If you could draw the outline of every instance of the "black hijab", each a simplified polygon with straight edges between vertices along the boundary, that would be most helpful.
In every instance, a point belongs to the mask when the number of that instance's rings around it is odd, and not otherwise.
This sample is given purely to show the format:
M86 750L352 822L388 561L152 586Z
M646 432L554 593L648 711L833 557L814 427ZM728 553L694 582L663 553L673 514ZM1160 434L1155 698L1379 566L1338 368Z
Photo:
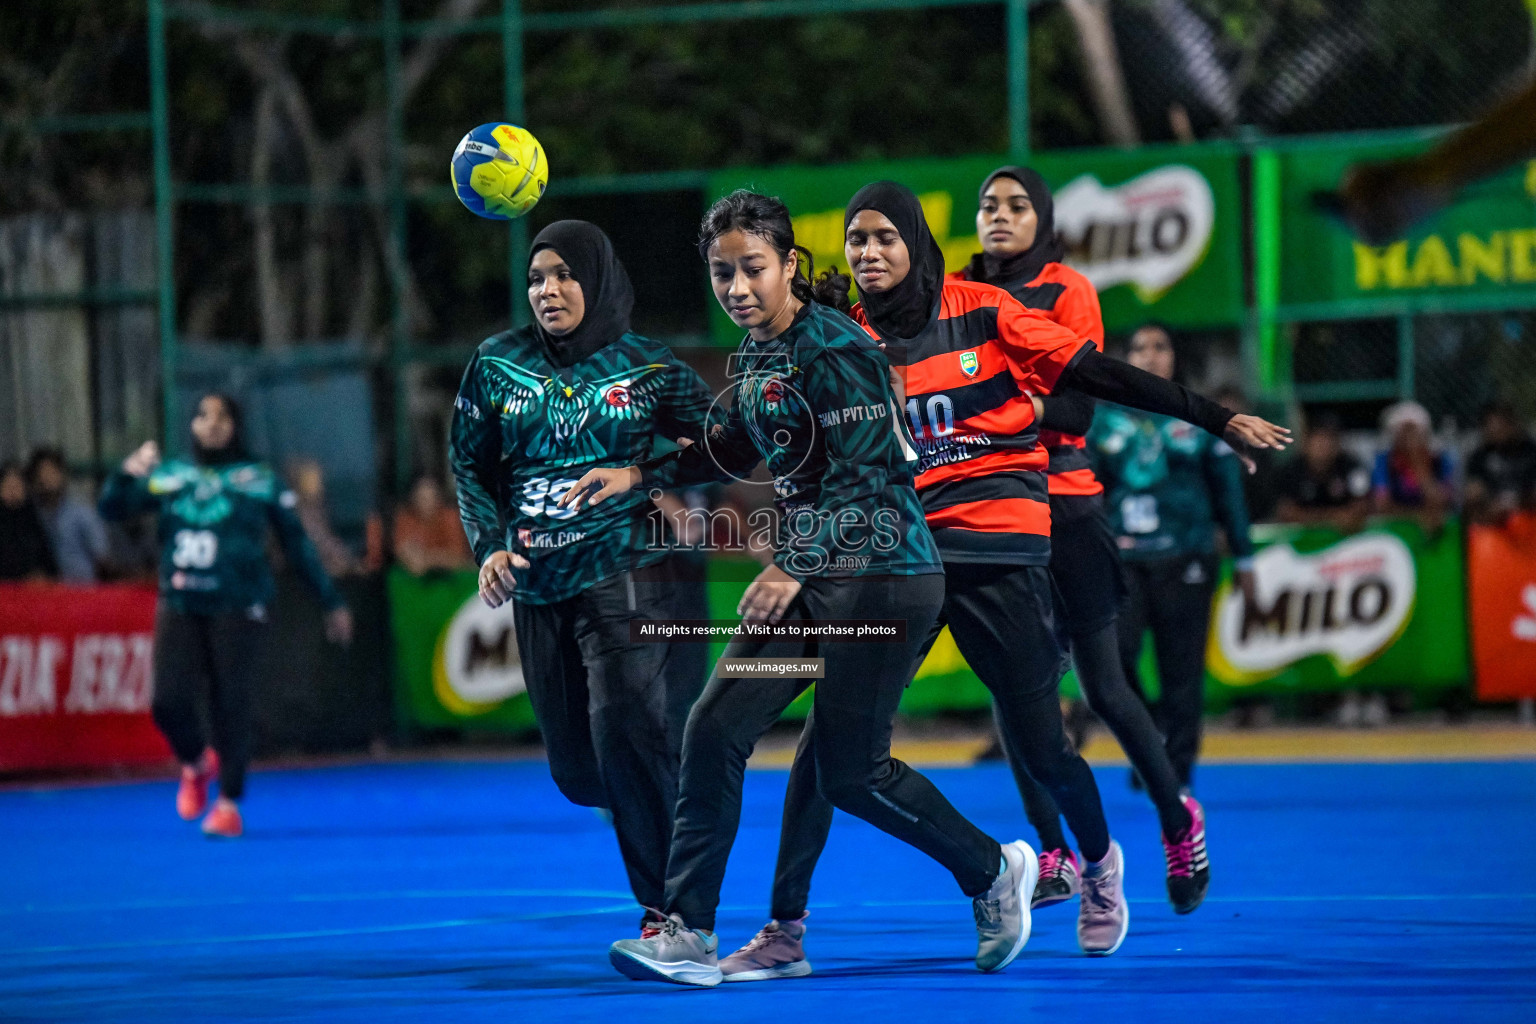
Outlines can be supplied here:
M974 254L968 268L968 276L973 280L994 284L1023 285L1034 279L1048 263L1061 261L1067 252L1054 227L1054 204L1051 191L1044 179L1033 169L1015 166L1004 166L993 171L980 186L978 200L984 199L987 189L1000 177L1010 177L1021 185L1033 205L1037 215L1037 227L1034 241L1030 248L1011 256L996 257L981 253Z
M210 398L217 399L223 405L233 424L232 433L227 444L217 449L207 449L201 445L194 434L192 438L192 450L194 461L202 465L211 466L226 465L249 460L250 456L246 448L243 411L241 405L225 392L210 392L199 398L198 405Z
M535 327L558 365L570 366L612 343L629 330L634 298L630 280L607 235L597 226L581 220L562 220L550 224L537 235L530 250L530 258L543 249L552 249L561 257L582 289L585 309L582 320L574 330L561 337L553 336L536 323Z
M943 254L932 235L916 195L906 186L890 181L879 181L863 187L849 202L845 211L845 228L861 210L873 210L886 216L896 228L909 250L911 264L907 276L893 288L881 294L866 293L860 288L859 297L869 321L881 334L908 339L914 338L936 318L943 284L944 272Z

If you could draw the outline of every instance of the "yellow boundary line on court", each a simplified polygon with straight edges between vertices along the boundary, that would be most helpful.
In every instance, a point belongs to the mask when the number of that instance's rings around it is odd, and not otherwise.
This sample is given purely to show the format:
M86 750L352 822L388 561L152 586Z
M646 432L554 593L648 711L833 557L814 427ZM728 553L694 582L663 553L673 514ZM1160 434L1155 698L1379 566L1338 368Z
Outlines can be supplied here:
M1333 729L1272 729L1207 733L1203 745L1202 764L1381 763L1483 761L1536 761L1536 728L1399 728L1376 731ZM899 739L892 745L895 756L913 765L947 767L969 765L990 743L988 736L971 738L935 740ZM1127 763L1117 742L1100 729L1082 752L1092 764L1123 765ZM752 768L782 768L792 763L793 744L762 751L752 757Z

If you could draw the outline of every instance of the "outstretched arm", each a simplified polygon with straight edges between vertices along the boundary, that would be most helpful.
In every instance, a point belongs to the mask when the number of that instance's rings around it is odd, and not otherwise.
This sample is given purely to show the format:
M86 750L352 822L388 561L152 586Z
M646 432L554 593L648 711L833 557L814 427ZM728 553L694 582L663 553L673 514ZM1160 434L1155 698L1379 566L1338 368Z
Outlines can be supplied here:
M763 457L753 443L738 408L734 404L721 421L707 427L695 443L639 464L635 485L676 487L702 483L723 483L746 477ZM597 496L594 492L592 503L596 503ZM572 495L582 486L579 482Z
M713 399L704 381L694 369L673 355L666 374L663 393L656 413L656 430L668 440L688 439L696 442L704 439L709 426L707 422ZM661 458L641 465L651 467L645 482L653 486L668 488L680 485L675 479L679 466L677 458Z
M112 521L123 521L157 509L159 502L149 486L150 475L160 461L159 447L155 441L146 441L124 461L121 468L108 476L98 502L98 511L103 518Z
M1202 461L1202 467L1217 519L1225 532L1238 572L1252 568L1254 549L1250 535L1250 520L1238 462L1232 449L1223 441L1215 441L1207 450Z
M1284 449L1290 442L1290 431L1256 416L1237 414L1175 383L1084 347L1061 374L1059 382L1097 398L1149 412L1181 419L1231 443L1250 472L1256 468L1251 457L1241 454L1243 447Z
M319 598L328 612L345 604L329 575L322 566L316 549L295 512L296 498L292 491L284 489L276 495L269 505L269 519L277 535L286 557Z
M1095 406L1094 399L1080 391L1070 388L1065 388L1049 395L1039 396L1038 422L1041 428L1068 435L1083 436L1087 434L1093 422Z

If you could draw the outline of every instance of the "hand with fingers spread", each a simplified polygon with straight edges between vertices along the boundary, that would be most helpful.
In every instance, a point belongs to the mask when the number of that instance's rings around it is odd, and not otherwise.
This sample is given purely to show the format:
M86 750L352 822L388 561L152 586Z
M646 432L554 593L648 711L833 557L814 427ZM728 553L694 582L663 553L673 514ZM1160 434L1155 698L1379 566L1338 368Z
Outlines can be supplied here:
M738 605L737 611L747 623L778 623L800 591L802 584L773 563L764 568L749 586Z
M1232 447L1250 474L1256 472L1257 464L1248 450L1252 449L1267 449L1284 450L1292 441L1290 430L1256 416L1247 414L1236 414L1228 423L1225 430L1225 438Z
M560 508L570 508L577 511L584 507L594 506L606 499L626 492L640 485L642 476L641 470L636 465L618 468L601 467L589 471L579 479L559 501Z
M516 584L512 568L527 570L531 564L523 555L508 551L497 551L487 558L479 573L479 593L483 601L491 608L499 607L512 597Z

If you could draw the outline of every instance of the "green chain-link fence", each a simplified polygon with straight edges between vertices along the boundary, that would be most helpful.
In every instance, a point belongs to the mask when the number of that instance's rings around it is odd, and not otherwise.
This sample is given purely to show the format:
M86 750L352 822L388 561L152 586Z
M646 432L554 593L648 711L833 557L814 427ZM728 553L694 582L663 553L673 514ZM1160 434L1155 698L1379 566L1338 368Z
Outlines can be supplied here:
M274 352L338 338L360 347L373 373L389 481L436 457L447 398L470 346L525 308L517 281L528 232L559 216L584 215L611 228L637 282L639 326L663 338L705 345L709 307L690 240L704 201L708 165L798 163L1158 142L1236 141L1252 164L1251 191L1263 192L1265 156L1307 133L1438 125L1469 118L1531 69L1531 11L1522 0L1451 6L1429 0L1093 0L970 2L955 0L761 0L752 4L458 0L263 0L239 5L163 0L61 4L54 30L7 34L54 77L18 93L4 112L4 210L10 214L68 204L153 207L155 274L126 286L88 275L80 290L40 293L0 280L0 317L14 324L34 310L81 309L97 339L113 320L101 311L158 309L161 375L176 373L180 344L219 340ZM1247 322L1198 336L1203 362L1245 366L1249 392L1339 406L1363 426L1387 400L1411 395L1462 423L1495 394L1531 395L1519 372L1530 364L1531 296L1513 285L1452 304L1418 295L1347 302L1300 301L1279 292L1280 267L1266 265L1265 216L1288 223L1291 196L1267 213L1254 196ZM529 220L505 231L466 216L452 200L444 165L459 134L482 120L525 118L546 143L555 172L549 195ZM93 409L139 408L152 376L109 372L94 374ZM141 423L100 432L80 462L116 460Z

